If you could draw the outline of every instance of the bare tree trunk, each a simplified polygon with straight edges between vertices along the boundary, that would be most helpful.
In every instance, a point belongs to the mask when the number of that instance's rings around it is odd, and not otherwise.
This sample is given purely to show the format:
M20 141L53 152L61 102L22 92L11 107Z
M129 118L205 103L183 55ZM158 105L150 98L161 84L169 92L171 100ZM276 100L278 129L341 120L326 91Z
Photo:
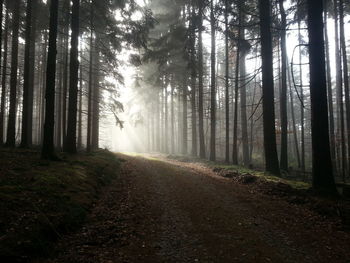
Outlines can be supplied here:
M183 96L182 100L183 105L182 110L183 108L183 123L182 141L182 154L185 154L185 156L188 152L188 134L187 136L188 131L187 112L187 96L188 92L187 81L187 75L185 72L183 87Z
M240 45L241 41L239 40L238 39L237 46L236 55L235 76L235 81L234 102L234 106L233 133L233 148L232 155L233 163L234 165L238 165L238 109L239 89L239 78L240 50ZM238 35L240 35L240 32L241 28L239 25L239 31Z
M10 101L8 122L7 131L7 135L6 146L14 147L16 143L16 130L17 100L17 91L18 69L18 57L19 35L20 13L20 0L15 0L13 12L12 35L11 65L10 88Z
M78 133L77 146L78 150L81 150L82 148L82 121L83 123L82 116L83 98L83 67L81 62L80 67L79 76L80 74L79 81L79 100L78 119ZM83 51L81 43L80 45L80 49L81 57L83 56Z
M349 168L350 166L350 108L349 87L348 63L347 56L346 43L345 39L344 18L344 4L343 0L339 0L339 16L340 22L339 20L340 32L340 41L341 51L343 62L344 85L345 95L346 116L347 128L347 140L348 142L347 147L348 145L347 152L347 166L345 167ZM344 173L343 180L344 182L346 179ZM347 169L346 174L348 174L348 170Z
M272 42L271 29L270 0L259 0L260 29L261 31L262 77L263 105L263 116L264 138L265 161L266 171L276 175L280 175L279 165L277 153L275 124L274 95L273 70L273 63Z
M312 145L313 167L313 186L316 191L323 193L336 194L337 191L335 185L333 174L329 138L328 112L327 101L327 88L326 83L325 60L323 29L323 6L322 1L314 0L307 0L309 43L310 65L310 83L312 126Z
M198 146L197 141L197 131L196 98L196 79L197 75L196 68L196 61L195 52L196 52L195 48L196 38L195 34L196 28L195 22L196 16L195 9L193 3L192 4L192 10L190 27L191 33L190 39L191 45L191 53L190 57L191 61L190 65L191 69L191 107L192 111L191 111L192 133L192 148L191 150L192 156L197 156L198 152L197 151Z
M32 51L33 50L32 46L35 45L35 32L33 32L33 27L36 22L35 16L33 16L33 10L35 13L36 0L27 0L26 19L25 45L24 77L23 92L23 105L22 122L22 126L21 147L25 148L31 146L32 142L32 127L33 105L33 76L34 71L32 70L35 58Z
M216 36L215 27L216 21L214 13L214 0L211 0L210 22L211 26L211 91L210 124L210 160L212 161L216 161Z
M198 119L199 139L199 149L200 153L199 154L200 158L205 158L206 156L205 146L204 125L204 118L203 95L203 41L202 37L203 25L203 5L202 1L199 1L199 12L198 39L198 82L199 86L198 95L198 115L199 121Z
M0 144L1 146L4 142L4 134L5 126L4 128L5 120L5 114L6 94L6 88L7 72L8 44L8 40L9 20L9 12L7 6L6 8L5 22L4 41L4 45L3 62L2 67L3 65L2 72L2 77L1 98L0 119Z
M93 100L92 109L93 113L92 118L92 132L91 136L92 142L92 149L94 150L98 150L99 146L99 126L100 104L100 75L99 71L100 69L100 60L99 56L100 52L99 50L99 46L96 42L95 51L95 68L94 81ZM99 39L99 37L96 38Z
M305 171L305 121L304 100L303 79L302 57L302 48L301 43L302 45L301 25L301 18L299 18L298 21L298 41L300 46L299 47L299 64L300 84L300 96L301 104L300 108L301 130L301 168L304 173ZM297 11L300 12L302 11Z
M80 0L73 0L72 10L71 29L72 33L71 38L70 63L70 74L69 97L68 119L67 134L66 145L64 145L66 152L75 154L77 151L77 135L76 131L77 127L77 110L78 88L78 82L79 62L78 58L79 36L79 18Z
M249 152L248 127L247 122L247 110L246 93L247 89L246 72L246 56L249 50L249 47L241 44L240 49L240 57L239 55L240 60L239 64L240 76L240 85L241 119L242 140L243 160L243 166L249 166L250 163ZM239 40L243 43L245 43L245 18L244 11L240 10L241 19L240 26L240 32ZM242 9L242 7L239 8Z
M338 0L334 0L334 18L335 30L335 46L336 68L336 72L337 94L337 103L339 108L338 117L338 126L339 132L341 139L340 145L341 153L341 167L340 171L344 179L347 169L346 147L345 142L345 127L343 99L343 82L342 73L341 56L339 44L339 39L338 8Z
M55 87L56 67L57 45L57 38L58 16L58 12L59 0L51 0L50 7L50 23L48 56L46 76L46 100L45 107L46 111L45 116L44 132L44 136L42 150L42 158L47 159L56 159L54 147L54 121L55 99Z
M174 154L175 152L175 121L174 104L174 92L175 86L174 79L174 75L172 75L171 78L171 154Z
M91 141L92 125L92 103L93 83L93 33L94 27L93 23L94 15L93 4L92 0L91 0L90 5L90 44L89 49L90 47L89 54L89 70L88 93L88 97L87 124L87 135L86 148L87 152L91 152L91 147L92 139Z
M335 146L336 142L335 135L335 127L333 103L332 81L331 71L330 60L329 41L328 34L328 10L328 2L329 1L325 0L323 1L325 10L324 13L325 43L326 61L327 70L326 72L327 76L327 80L328 102L329 114L330 136L330 142L332 161L333 165L333 169L335 172L335 174L337 174L336 163L336 153Z
M297 128L295 115L294 102L294 97L292 85L291 80L291 73L289 68L288 67L288 62L287 64L287 74L289 87L290 97L290 110L292 118L293 135L294 139L295 149L298 165L298 168L301 168L301 162L299 146L298 134L298 130Z
M281 125L281 149L280 168L284 171L288 171L288 128L287 105L287 59L286 36L286 26L287 28L286 15L285 10L283 4L283 0L279 0L279 5L281 17L281 61L282 65L281 72L282 81L281 86L280 103Z
M165 153L168 153L169 151L168 145L169 137L169 131L168 114L169 116L168 107L168 94L167 89L169 82L169 77L167 74L165 77L164 85L165 83L164 90L164 100L165 110L165 114L164 123L165 121L164 130L165 134L164 139L164 149Z

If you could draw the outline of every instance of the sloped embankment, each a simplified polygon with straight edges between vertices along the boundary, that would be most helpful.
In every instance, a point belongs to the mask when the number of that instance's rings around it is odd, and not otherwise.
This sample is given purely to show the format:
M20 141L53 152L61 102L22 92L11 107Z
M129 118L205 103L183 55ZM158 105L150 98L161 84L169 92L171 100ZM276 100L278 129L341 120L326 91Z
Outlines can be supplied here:
M81 154L74 156L61 156L62 161L58 162L42 161L38 152L34 150L22 150L0 149L1 156L0 163L0 262L16 262L27 261L29 257L48 253L53 242L64 233L75 229L82 224L89 210L98 199L102 189L118 176L119 162L115 155L107 151L101 151L90 154Z

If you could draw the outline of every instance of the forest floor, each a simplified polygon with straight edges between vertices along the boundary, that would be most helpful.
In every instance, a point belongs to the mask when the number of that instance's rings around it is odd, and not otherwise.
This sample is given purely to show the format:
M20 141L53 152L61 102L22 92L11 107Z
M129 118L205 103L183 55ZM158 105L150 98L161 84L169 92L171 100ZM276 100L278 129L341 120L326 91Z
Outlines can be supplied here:
M0 148L0 262L8 263L13 262L28 262L29 258L36 256L50 253L56 240L66 233L73 231L81 227L94 204L99 198L104 188L117 178L119 173L120 163L114 154L107 151L100 151L88 154L82 153L72 156L60 154L60 161L53 162L40 159L40 151L33 149Z
M350 232L345 220L338 216L339 210L349 202L342 200L331 200L314 197L306 191L293 189L280 183L270 183L261 179L253 179L248 176L234 176L242 179L235 179L222 176L221 171L200 163L183 162L161 156L118 155L118 159L123 159L120 178L113 183L95 205L85 224L80 230L62 237L55 249L55 256L50 259L41 259L34 262L75 262L93 263L100 262L109 263L118 262L280 262L350 262Z

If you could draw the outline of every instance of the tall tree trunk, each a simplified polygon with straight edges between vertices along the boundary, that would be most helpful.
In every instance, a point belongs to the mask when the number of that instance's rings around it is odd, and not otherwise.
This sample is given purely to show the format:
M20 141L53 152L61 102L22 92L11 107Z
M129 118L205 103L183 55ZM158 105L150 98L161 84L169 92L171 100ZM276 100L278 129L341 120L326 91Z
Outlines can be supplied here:
M94 84L92 110L93 111L92 118L92 123L91 146L93 150L98 150L99 146L99 126L100 104L100 76L99 72L100 68L100 62L99 53L100 55L99 47L98 43L96 43L95 48L95 65ZM99 37L96 38L99 39Z
M197 125L196 104L196 79L197 75L196 68L196 59L195 48L196 38L195 34L196 28L195 22L196 16L195 9L193 4L192 2L192 7L191 22L190 26L191 30L190 43L191 41L191 53L190 57L191 61L190 65L191 69L191 107L192 111L191 111L192 133L192 151L191 149L192 156L197 156L198 152L197 151L198 146L197 141Z
M263 108L263 119L264 139L265 161L266 171L276 175L280 174L276 142L274 99L273 63L272 43L271 28L271 16L270 12L271 8L270 4L270 0L259 0L260 31L261 31L262 76Z
M26 19L25 44L25 51L24 72L23 99L22 127L21 146L25 148L31 146L32 142L32 128L33 106L33 85L34 71L32 70L33 66L33 61L35 61L35 57L33 53L33 49L32 46L35 45L35 33L33 32L34 26L35 22L36 24L35 16L33 16L33 12L35 12L36 0L27 0Z
M169 84L169 76L167 75L165 75L165 79L164 84L165 84L164 89L164 99L165 111L165 115L164 119L165 125L164 124L165 129L164 142L165 142L164 149L165 153L169 153L169 143L168 145L169 139L169 112L168 97L168 93L167 88Z
M158 88L156 88L155 97L156 95L156 115L155 113L156 119L156 127L157 133L156 137L157 139L156 141L157 149L156 149L159 153L161 150L161 122L160 115L161 111L160 96L160 89ZM187 140L186 138L186 142L187 144Z
M68 94L69 74L68 70L69 62L69 40L70 28L69 28L71 16L70 18L70 0L64 0L63 2L63 6L62 8L64 13L66 13L64 20L65 25L64 26L64 45L63 49L64 57L64 61L62 66L64 70L63 71L63 82L62 103L62 131L63 145L65 148L67 136L67 102Z
M301 102L300 104L301 134L301 168L304 173L305 171L305 116L304 103L303 76L302 55L302 47L301 22L301 17L299 17L298 20L298 41L300 46L299 47L299 64L300 84L300 98ZM299 14L302 11L298 11Z
M79 37L79 18L80 0L73 0L72 10L71 29L72 32L71 37L70 63L70 75L69 98L68 118L67 133L67 139L65 147L65 151L69 153L77 153L77 141L76 139L77 135L76 131L77 127L77 111L78 89L78 85L79 63L78 57Z
M56 137L56 145L57 149L61 151L62 149L62 112L63 106L62 108L63 100L63 79L64 73L63 75L65 65L64 64L64 49L60 56L59 60L58 58L59 64L58 73L58 96L56 96L56 131L55 135ZM59 36L58 46L60 47L64 47L64 40L65 36L61 36L60 38Z
M44 128L45 118L45 106L46 108L45 100L46 92L47 74L47 70L48 58L47 60L48 54L47 50L48 44L48 35L45 31L44 34L44 44L42 47L42 62L41 60L42 66L41 73L42 79L41 83L40 104L40 117L38 130L38 134L39 142L42 143L43 139Z
M228 0L225 0L225 159L226 163L229 163L230 159L230 155L229 157L230 152L229 148L230 144L230 122L229 117L230 113L229 104L229 36L228 17L229 11L229 7Z
M290 99L290 110L292 118L293 134L294 138L295 148L298 165L299 168L301 168L301 163L299 145L298 134L298 130L297 128L295 115L294 106L294 99L293 90L291 84L291 78L289 73L288 76L289 83ZM288 72L291 72L288 70L287 68Z
M324 6L324 22L325 45L326 59L326 63L327 71L326 69L327 78L327 82L328 102L329 114L330 136L330 143L333 168L334 169L336 175L336 152L335 147L336 149L335 143L336 145L335 132L335 126L333 104L332 80L331 71L330 54L329 47L328 26L328 0L323 0Z
M187 97L188 91L187 80L188 78L186 73L185 72L183 87L183 96L182 100L183 104L182 110L183 108L183 118L182 144L182 154L185 154L185 156L188 152L188 130L187 111Z
M12 40L11 61L11 65L10 88L10 101L8 122L7 131L7 135L6 146L14 147L16 143L16 130L17 100L17 91L18 69L18 54L19 38L20 10L20 0L15 0L14 7L13 15L12 32Z
M248 128L247 119L247 110L246 93L247 89L246 70L246 57L249 50L247 45L240 45L240 60L239 64L240 74L240 85L241 119L242 140L243 160L243 166L249 166L250 162L249 151ZM240 34L239 39L242 43L245 43L245 19L244 11L242 11L242 7L240 7L241 22L240 25Z
M240 58L241 42L238 38L237 45L236 55L235 76L235 80L234 101L234 106L233 133L233 148L232 155L233 163L234 165L238 165L238 109L239 89L239 74ZM241 35L240 30L241 32L241 15L239 15L239 24L238 35Z
M175 119L174 102L174 93L175 85L174 78L175 78L173 74L171 77L171 154L174 154L175 152Z
M336 75L337 97L337 102L339 110L338 113L338 128L341 140L340 142L341 156L339 159L341 160L341 165L340 170L343 177L345 176L347 169L346 149L345 140L345 123L344 114L343 91L342 65L341 52L339 45L339 38L338 7L338 0L334 0L334 15L335 37L335 46L336 68Z
M47 62L46 81L46 98L45 107L46 111L45 113L44 136L42 150L42 158L47 159L56 159L54 148L54 126L55 94L55 87L56 67L57 45L57 38L58 16L58 0L51 0L50 7L50 16L49 37L48 58Z
M77 146L78 150L81 150L82 148L82 128L83 118L82 114L83 100L83 67L81 62L80 66L79 75L79 100L78 119L78 133ZM81 60L82 62L83 52L82 45L80 42L80 52Z
M202 1L199 1L199 16L198 21L199 19L198 32L198 86L198 114L199 144L199 154L200 158L205 158L206 156L205 146L204 125L204 118L203 95L203 88L204 90L203 83L203 39L202 35L203 29L203 5Z
M212 161L216 161L216 31L215 27L216 25L216 21L214 13L214 0L211 0L210 20L211 28L211 89L210 112L210 160Z
M312 144L313 168L313 186L316 191L325 192L332 194L336 194L336 189L333 174L329 138L328 108L327 105L327 91L325 65L325 56L323 32L323 5L322 1L314 0L307 0L308 21L310 66L310 81L311 111Z
M6 9L5 22L4 41L4 45L3 62L2 67L3 65L2 72L2 79L1 96L0 117L0 144L1 146L4 142L4 132L5 126L4 128L5 120L5 114L6 94L6 88L7 72L8 42L9 19L9 12L7 6ZM0 36L2 35L1 33Z
M350 166L350 108L349 87L348 62L347 55L345 36L344 21L344 4L343 0L339 0L339 15L340 37L340 41L341 51L343 62L343 73L345 96L346 115L347 129L347 139L348 143L347 154L348 159L347 160L347 168L349 168ZM345 182L345 173L343 179Z
M35 80L36 50L37 27L38 12L38 4L37 0L33 0L32 15L32 25L30 41L31 42L30 47L30 58L31 56L30 62L29 69L30 67L29 80L29 102L28 109L29 107L28 124L28 144L30 147L33 143L33 131L34 103L34 96Z
M88 103L87 118L87 129L86 148L87 152L91 152L91 143L92 123L92 103L93 83L93 31L94 27L93 23L94 15L93 3L91 0L90 5L90 42L89 49L90 47L89 54L89 71L88 92L88 100L87 105Z
M281 70L281 90L280 99L281 133L281 149L280 156L281 154L280 163L280 168L284 171L288 171L288 128L287 105L287 58L286 35L286 28L287 26L285 8L284 10L283 0L279 0L279 5L281 17L281 61L282 65Z

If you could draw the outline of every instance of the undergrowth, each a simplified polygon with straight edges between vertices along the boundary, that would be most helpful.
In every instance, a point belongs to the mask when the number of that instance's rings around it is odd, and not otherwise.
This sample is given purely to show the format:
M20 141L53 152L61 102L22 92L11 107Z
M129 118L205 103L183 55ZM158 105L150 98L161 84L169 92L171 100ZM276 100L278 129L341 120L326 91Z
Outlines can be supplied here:
M82 224L89 210L102 192L104 186L108 185L118 176L119 161L115 155L107 151L100 151L88 154L80 154L72 156L60 156L63 160L59 162L42 161L38 151L0 148L0 262L17 262L26 261L31 257L48 253L54 241L64 233L75 229Z

